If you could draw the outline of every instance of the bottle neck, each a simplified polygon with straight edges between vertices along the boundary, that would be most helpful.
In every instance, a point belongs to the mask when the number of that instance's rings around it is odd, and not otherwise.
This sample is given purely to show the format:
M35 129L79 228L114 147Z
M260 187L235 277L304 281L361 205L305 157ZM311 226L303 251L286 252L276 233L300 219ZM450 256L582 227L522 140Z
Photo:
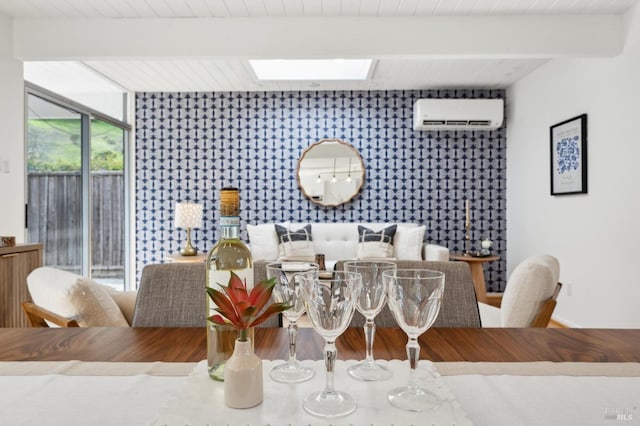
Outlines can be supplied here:
M239 239L240 224L240 220L239 216L223 216L220 218L221 234L221 239Z

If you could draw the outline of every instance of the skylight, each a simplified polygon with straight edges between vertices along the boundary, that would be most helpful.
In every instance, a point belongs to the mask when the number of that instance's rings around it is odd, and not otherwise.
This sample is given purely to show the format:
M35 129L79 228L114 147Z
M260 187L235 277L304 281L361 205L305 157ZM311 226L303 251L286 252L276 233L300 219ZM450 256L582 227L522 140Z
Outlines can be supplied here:
M266 60L248 60L259 80L366 80L372 63L372 59L296 59L292 60L286 59L270 59Z

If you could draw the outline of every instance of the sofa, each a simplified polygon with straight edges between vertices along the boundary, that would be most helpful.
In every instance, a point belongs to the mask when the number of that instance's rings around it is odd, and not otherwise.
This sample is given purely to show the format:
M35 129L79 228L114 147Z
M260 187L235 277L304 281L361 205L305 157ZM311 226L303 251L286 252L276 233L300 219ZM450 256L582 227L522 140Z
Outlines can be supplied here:
M326 270L333 269L337 261L370 258L397 260L449 261L449 251L446 247L425 243L426 227L413 223L297 223L285 222L248 225L249 243L254 261L299 260L313 261L316 254L324 254ZM385 253L382 231L395 226L395 231ZM372 232L361 232L363 228ZM283 229L289 232L283 234Z

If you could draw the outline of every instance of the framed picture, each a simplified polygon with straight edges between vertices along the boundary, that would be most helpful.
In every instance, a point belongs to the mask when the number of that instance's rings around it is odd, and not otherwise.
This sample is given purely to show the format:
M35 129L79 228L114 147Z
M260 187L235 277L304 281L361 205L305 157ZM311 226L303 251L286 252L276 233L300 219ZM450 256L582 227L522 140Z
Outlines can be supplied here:
M587 193L587 114L578 116L556 124L550 127L550 155L551 177L551 195L562 195Z

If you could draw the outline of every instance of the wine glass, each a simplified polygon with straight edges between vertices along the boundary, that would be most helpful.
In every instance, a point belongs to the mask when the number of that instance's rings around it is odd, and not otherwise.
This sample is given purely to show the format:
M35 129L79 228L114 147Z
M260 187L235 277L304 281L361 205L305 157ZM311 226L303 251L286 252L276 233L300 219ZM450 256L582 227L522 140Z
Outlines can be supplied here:
M314 329L325 339L325 363L327 371L325 390L312 393L306 396L303 401L303 408L311 414L321 417L334 417L343 416L355 411L357 404L354 398L346 392L336 390L334 386L334 370L337 353L335 342L336 338L343 333L351 321L355 308L355 301L361 288L361 275L345 271L333 272L330 278L323 278L316 270L302 275L304 297L308 316Z
M419 357L420 348L417 338L433 324L440 310L442 296L444 289L445 277L442 272L423 269L399 269L395 271L386 271L382 274L384 282L388 292L388 303L392 313L398 324L408 336L407 353L411 368L409 382L407 386L395 388L388 393L387 397L391 404L399 408L411 411L427 411L437 408L440 404L439 398L433 393L417 385L416 373Z
M318 265L314 263L297 262L283 263L269 263L266 267L268 278L276 278L276 283L272 294L277 303L289 303L292 307L282 313L288 319L289 349L289 359L285 362L274 367L270 372L270 377L277 382L290 383L296 383L303 382L312 378L314 374L314 369L303 365L296 359L296 345L298 329L297 321L305 311L304 298L302 294L301 273L318 270Z
M348 373L353 377L365 381L376 381L389 379L392 375L391 370L375 362L372 351L376 328L374 318L383 308L387 297L387 293L382 278L382 271L396 271L395 263L387 261L349 261L344 263L344 271L360 273L362 277L362 289L359 296L356 300L356 309L365 317L364 334L365 332L366 353L365 360L349 368Z

